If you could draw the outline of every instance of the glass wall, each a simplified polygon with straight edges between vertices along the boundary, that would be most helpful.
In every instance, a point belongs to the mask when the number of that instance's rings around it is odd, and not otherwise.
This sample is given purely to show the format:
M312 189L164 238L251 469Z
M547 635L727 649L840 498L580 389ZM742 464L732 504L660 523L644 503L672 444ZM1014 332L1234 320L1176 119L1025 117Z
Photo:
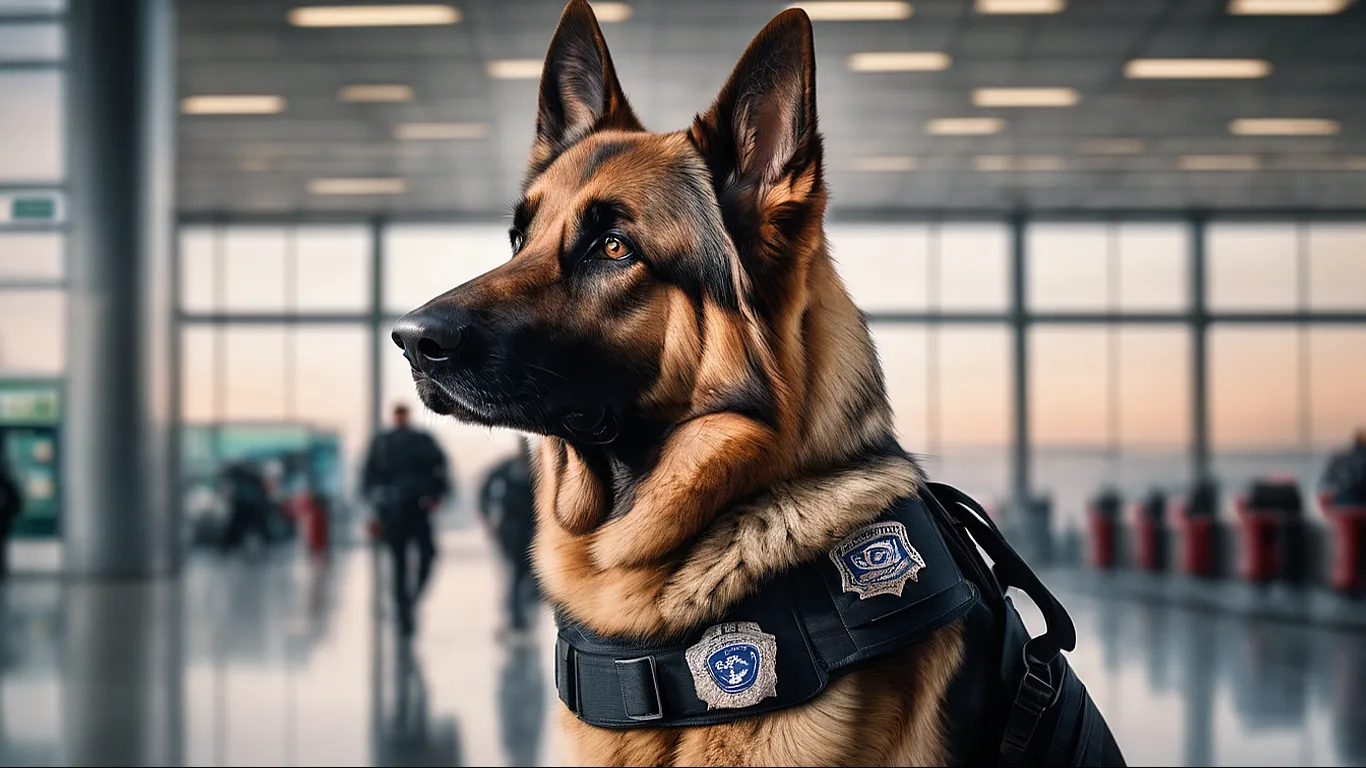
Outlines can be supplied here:
M904 447L921 456L930 475L955 484L994 506L1010 500L1016 407L1025 407L1029 485L1053 500L1055 528L1079 525L1087 497L1106 484L1132 498L1154 487L1177 492L1191 483L1198 430L1193 392L1200 317L1205 317L1209 466L1228 488L1240 486L1259 473L1293 474L1312 487L1329 451L1366 419L1366 237L1366 224L1332 222L1211 222L1198 252L1194 221L1023 222L1022 305L1013 305L1012 221L835 223L828 228L833 254L853 298L869 314ZM182 413L187 425L307 424L338 436L351 490L374 417L397 403L417 404L406 362L387 337L396 317L504 261L509 250L503 224L187 225L181 235ZM515 448L514 435L420 415L446 448L459 481L458 521L487 469ZM51 241L29 233L22 245L32 256L8 259L36 279L59 269ZM6 344L5 353L37 370L61 369L52 344L26 337ZM22 316L61 315L60 296L28 292ZM1016 388L1015 334L1023 334L1023 387ZM1204 295L1191 294L1200 252L1204 252Z

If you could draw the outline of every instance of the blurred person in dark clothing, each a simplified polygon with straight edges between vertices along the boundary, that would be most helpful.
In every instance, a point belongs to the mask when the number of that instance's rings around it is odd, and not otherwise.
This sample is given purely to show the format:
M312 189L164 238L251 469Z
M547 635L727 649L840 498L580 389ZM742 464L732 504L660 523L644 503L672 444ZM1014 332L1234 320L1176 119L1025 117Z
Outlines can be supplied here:
M523 632L528 629L539 599L539 592L531 566L530 551L535 525L529 442L524 436L520 441L517 453L495 466L486 478L479 497L479 511L509 570L506 604L507 627L500 629L500 635Z
M1353 442L1347 449L1333 455L1330 459L1321 482L1324 490L1331 494L1333 504L1344 507L1355 507L1366 506L1366 428L1356 430Z
M220 544L221 551L228 553L243 547L249 533L255 531L263 546L270 541L269 520L271 501L264 480L259 473L245 463L234 463L224 465L221 478L221 486L228 509L228 518Z
M375 437L370 446L363 470L362 491L374 506L383 537L392 554L394 598L400 632L406 637L414 632L414 607L429 578L436 553L431 515L451 489L445 455L430 434L411 427L409 408L400 404L393 409L394 428ZM410 567L409 550L416 547L417 569L415 580Z
M3 456L0 456L0 580L6 577L8 570L7 550L9 534L12 524L21 514L23 501L17 482L12 476Z

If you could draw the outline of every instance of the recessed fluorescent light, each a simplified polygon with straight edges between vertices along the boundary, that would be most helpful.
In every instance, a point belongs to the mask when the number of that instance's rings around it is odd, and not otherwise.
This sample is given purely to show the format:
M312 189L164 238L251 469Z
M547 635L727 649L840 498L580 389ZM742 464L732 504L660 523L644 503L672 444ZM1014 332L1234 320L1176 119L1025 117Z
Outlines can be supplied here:
M398 140L410 141L433 140L465 140L482 138L487 135L487 126L482 123L408 123L396 125L394 129L394 138Z
M852 54L848 59L848 65L851 70L857 72L904 72L941 71L949 68L951 61L950 55L940 52L864 52Z
M302 27L369 27L445 25L458 23L462 17L457 8L444 4L411 4L407 5L349 5L296 7L289 12L288 19L292 25Z
M854 158L851 169L858 172L907 172L916 170L918 166L917 158L909 156L863 156Z
M1179 169L1185 171L1254 171L1260 169L1261 165L1260 159L1254 155L1189 155L1181 156L1178 161Z
M1058 13L1065 9L1066 0L977 0L976 9L978 13L989 14L1045 14Z
M318 178L310 180L308 187L310 193L317 195L392 195L405 193L407 186L405 180L398 178Z
M1065 107L1075 105L1079 99L1078 91L1071 88L976 88L972 93L973 104L978 107Z
M286 103L282 96L274 95L202 95L186 97L181 102L181 113L195 115L260 114L275 114L283 111Z
M1141 154L1144 149L1144 143L1136 139L1091 139L1080 142L1079 153L1089 155L1132 155Z
M626 2L592 2L590 4L595 16L600 23L612 23L623 22L631 18L634 9Z
M1057 156L1022 156L1000 155L980 155L973 158L973 165L975 170L985 172L1042 171L1048 172L1063 170L1065 166L1062 158Z
M1229 0L1227 12L1236 15L1327 15L1337 13L1345 9L1352 0Z
M414 97L413 89L409 85L397 84L357 84L343 87L339 93L339 98L346 102L402 102L411 101Z
M505 59L489 61L487 65L487 74L493 79L536 79L540 77L543 64L542 59Z
M1231 121L1228 128L1233 135L1254 136L1324 136L1337 134L1340 130L1340 124L1334 120L1311 118L1245 118Z
M971 117L969 118L942 118L930 120L926 125L926 132L933 135L989 135L1001 132L1006 125L1003 119L991 117Z
M1134 79L1152 78L1157 79L1245 79L1266 77L1271 71L1270 62L1258 59L1135 59L1128 62L1125 68L1125 76Z
M847 0L839 2L808 2L791 4L787 8L800 8L806 11L812 21L853 21L898 20L910 18L914 12L912 6L906 2L877 2L857 0Z

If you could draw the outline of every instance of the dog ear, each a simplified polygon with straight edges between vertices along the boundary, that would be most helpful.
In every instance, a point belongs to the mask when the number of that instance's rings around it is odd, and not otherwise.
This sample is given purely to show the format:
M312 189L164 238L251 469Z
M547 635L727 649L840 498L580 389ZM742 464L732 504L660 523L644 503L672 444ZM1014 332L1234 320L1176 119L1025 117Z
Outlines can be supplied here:
M811 210L823 211L824 194L821 165L821 142L817 127L813 30L807 14L799 9L790 9L777 16L755 37L710 109L696 117L690 130L691 140L708 163L729 231L743 240L758 239L751 243L737 242L743 253L748 245L760 245L760 251L781 250L781 240L792 239Z
M531 160L532 176L545 169L559 154L595 130L608 129L643 131L642 127L630 106L619 83L606 43L591 7L586 0L571 0L565 8L547 53L540 81L536 131Z

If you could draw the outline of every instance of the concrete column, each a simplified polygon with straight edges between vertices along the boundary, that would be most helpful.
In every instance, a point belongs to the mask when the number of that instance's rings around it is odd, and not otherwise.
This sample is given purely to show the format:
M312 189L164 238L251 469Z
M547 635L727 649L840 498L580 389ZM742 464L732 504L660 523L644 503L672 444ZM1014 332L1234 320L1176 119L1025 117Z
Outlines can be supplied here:
M65 423L64 567L73 574L95 577L140 577L174 572L179 560L178 516L172 503L173 454L171 450L172 396L172 224L175 102L174 7L172 0L71 0L69 7L69 76L67 116L72 229L69 239L70 306L68 396Z
M183 679L184 667L180 587L177 581L161 580L151 583L88 581L67 585L63 595L63 640L62 697L64 762L71 765L183 765L184 710Z

